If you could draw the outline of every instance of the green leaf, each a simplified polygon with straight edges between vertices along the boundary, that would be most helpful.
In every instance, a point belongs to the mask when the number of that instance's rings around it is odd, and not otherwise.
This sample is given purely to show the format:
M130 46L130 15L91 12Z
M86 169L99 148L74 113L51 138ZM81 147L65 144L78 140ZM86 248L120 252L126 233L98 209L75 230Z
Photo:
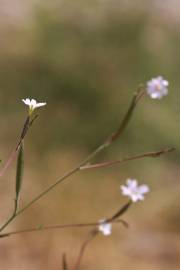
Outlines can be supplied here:
M23 174L24 164L24 148L23 141L22 141L19 151L17 161L16 179L16 201L18 201L19 195L21 189L22 183Z

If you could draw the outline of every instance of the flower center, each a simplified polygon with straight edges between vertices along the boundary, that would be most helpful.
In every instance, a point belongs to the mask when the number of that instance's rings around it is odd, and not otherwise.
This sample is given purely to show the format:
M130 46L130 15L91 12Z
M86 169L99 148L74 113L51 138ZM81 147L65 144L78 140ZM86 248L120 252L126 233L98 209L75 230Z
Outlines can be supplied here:
M160 83L156 83L156 90L159 91L161 90L161 84Z

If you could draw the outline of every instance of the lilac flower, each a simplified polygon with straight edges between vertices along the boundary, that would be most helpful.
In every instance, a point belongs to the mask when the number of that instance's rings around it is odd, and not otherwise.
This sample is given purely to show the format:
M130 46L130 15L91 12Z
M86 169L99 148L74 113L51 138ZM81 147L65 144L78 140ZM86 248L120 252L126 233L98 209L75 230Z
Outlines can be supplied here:
M39 107L47 105L46 104L46 102L38 103L37 102L35 99L31 99L31 100L28 98L24 99L21 100L24 102L28 107L29 105L29 115L31 115L34 110Z
M104 220L100 220L99 223L100 223L98 229L101 233L102 232L103 235L107 236L111 234L112 230L112 224L107 222Z
M136 179L127 179L127 186L123 185L120 187L123 195L130 197L130 199L134 202L141 200L139 201L144 200L144 194L149 192L150 190L148 186L146 185L142 185L138 186L138 183Z
M169 82L162 77L163 76L158 76L157 78L153 78L149 81L147 83L147 87L146 89L149 96L153 99L160 99L164 96L168 94L168 90Z

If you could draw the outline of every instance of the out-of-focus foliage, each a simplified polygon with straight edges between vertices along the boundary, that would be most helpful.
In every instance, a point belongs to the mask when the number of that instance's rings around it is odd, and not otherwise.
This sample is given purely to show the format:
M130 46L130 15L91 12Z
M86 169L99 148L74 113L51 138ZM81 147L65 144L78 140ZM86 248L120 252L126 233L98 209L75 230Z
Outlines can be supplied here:
M162 269L153 266L161 267L167 264L170 270L176 263L180 248L176 241L175 231L179 231L180 217L177 209L180 188L178 183L179 171L179 152L180 148L179 135L180 94L179 90L180 80L179 72L180 68L179 46L180 46L179 17L180 5L178 1L126 1L109 0L82 1L66 0L62 1L38 1L31 5L25 1L6 1L0 12L1 17L0 36L0 117L1 127L0 142L2 150L0 158L4 160L8 150L15 143L26 115L26 109L20 99L28 97L47 102L47 106L40 111L40 116L34 124L26 140L27 161L26 178L24 182L24 201L35 194L76 163L105 139L119 124L129 104L133 94L139 85L156 76L161 75L170 82L169 95L158 102L146 97L138 105L130 124L119 140L98 159L118 159L128 155L159 149L168 146L173 146L177 149L175 153L153 160L136 161L122 167L117 167L98 172L81 173L71 185L64 186L62 191L54 191L42 205L50 211L40 211L41 215L35 211L25 217L21 226L33 224L36 216L38 222L69 222L93 219L104 213L112 213L112 209L118 208L120 200L115 190L119 184L118 181L133 175L152 185L152 194L146 206L138 207L130 212L129 217L130 223L136 220L139 231L121 234L121 231L115 230L123 244L118 242L116 235L112 240L101 239L91 247L85 265L85 269L109 269L108 260L103 261L104 253L109 252L109 261L113 261L113 269L119 269L122 265L127 269L132 269L132 264L124 255L130 252L134 270ZM45 241L39 236L33 240L41 239L37 247L42 253L40 257L43 261L43 252L53 259L57 254L58 238L54 233L53 241L50 234ZM74 231L58 236L72 257L76 255L70 247L81 243L84 235L79 232L75 236ZM1 184L2 201L6 199L5 194L10 197L12 184L9 179ZM110 248L102 251L101 257L93 259L96 254L100 254L104 240ZM37 264L27 267L28 250L22 269L35 269ZM10 201L4 207L3 219L7 214ZM9 244L12 249L16 247L15 241ZM57 269L57 265L50 265L48 269ZM141 226L147 228L147 232L141 232ZM44 263L37 270L49 265ZM157 253L152 252L155 245ZM143 265L142 258L147 258ZM61 246L60 252L65 252ZM143 240L139 245L139 238ZM77 216L77 212L83 215ZM151 238L155 241L146 240Z
M38 143L43 148L46 144L50 147L62 144L87 147L89 145L90 149L104 138L111 130L116 128L126 109L132 95L139 84L149 80L152 76L163 75L170 81L170 96L161 102L153 102L149 100L138 109L133 124L123 137L121 141L121 148L126 142L131 148L139 149L139 141L143 142L142 147L159 146L169 143L178 144L178 138L176 130L176 124L179 107L174 102L179 95L178 90L178 84L179 80L177 75L179 62L178 55L179 34L166 19L165 12L161 14L161 21L158 12L154 10L156 4L144 5L141 9L134 5L129 5L115 1L98 1L86 3L67 1L55 5L39 6L34 9L32 20L30 23L25 22L20 25L9 26L9 36L6 32L6 42L1 54L1 64L0 85L3 90L3 99L1 108L4 110L3 102L7 109L17 110L17 102L20 97L32 96L38 99L47 100L48 104L48 113L45 118L48 125L45 138Z

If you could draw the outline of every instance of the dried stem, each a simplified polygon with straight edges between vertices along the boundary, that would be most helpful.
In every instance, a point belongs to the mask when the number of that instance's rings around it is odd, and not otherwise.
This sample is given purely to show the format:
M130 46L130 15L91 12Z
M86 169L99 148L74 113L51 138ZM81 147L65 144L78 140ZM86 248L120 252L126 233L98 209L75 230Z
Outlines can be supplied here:
M80 170L90 169L94 169L108 167L118 164L122 163L139 159L147 157L155 158L167 153L174 151L176 149L171 147L172 148L161 149L163 150L157 151L149 152L133 156L125 158L120 160L104 162L102 163L90 164L80 167Z
M65 252L62 257L62 264L63 270L68 270L67 260Z
M0 234L0 238L21 234L34 232L38 232L48 230L64 229L77 228L84 228L98 226L99 224L99 222L91 222L89 223L83 223L69 224L59 225L45 226L41 226L34 228L27 229L15 231L8 232L3 234ZM128 224L125 220L121 219L116 219L111 220L112 223L119 223L123 225L124 227L128 228ZM106 220L110 222L110 218Z
M73 270L79 270L80 264L82 260L82 258L84 254L85 250L87 246L97 235L99 233L98 230L94 229L96 230L92 230L85 241L83 243L80 249L78 257L76 262L73 268Z

